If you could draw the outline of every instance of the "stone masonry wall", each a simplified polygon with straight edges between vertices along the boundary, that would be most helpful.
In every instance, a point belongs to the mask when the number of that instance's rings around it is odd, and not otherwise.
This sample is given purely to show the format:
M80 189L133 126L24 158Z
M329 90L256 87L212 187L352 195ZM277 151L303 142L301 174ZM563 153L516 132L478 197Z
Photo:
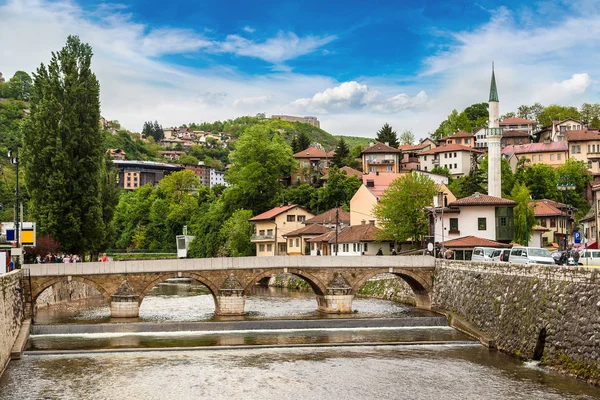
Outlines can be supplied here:
M23 303L20 284L21 271L17 270L7 274L0 275L0 375L1 375L9 361L12 348L15 341L19 333L23 318Z
M39 295L36 301L36 308L56 305L73 301L94 298L101 296L101 294L93 287L84 283L75 281L69 282L58 282L47 289Z
M381 274L367 281L357 293L358 296L363 297L367 297L383 299L406 304L416 305L414 293L408 284L403 279L391 274Z
M438 261L435 274L432 301L435 308L454 312L476 325L495 340L499 349L523 359L532 359L536 350L542 350L542 336L545 327L545 343L541 357L542 364L600 385L600 268L573 268L557 266L531 266L502 263L471 263L456 261Z

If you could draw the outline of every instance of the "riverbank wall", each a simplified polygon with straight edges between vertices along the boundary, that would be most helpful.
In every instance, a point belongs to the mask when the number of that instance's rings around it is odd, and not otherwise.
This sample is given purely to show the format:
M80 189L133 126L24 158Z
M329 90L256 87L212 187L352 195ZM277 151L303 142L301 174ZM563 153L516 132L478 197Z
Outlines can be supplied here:
M434 309L446 310L461 316L478 327L493 339L498 349L522 359L540 360L541 364L600 386L600 269L537 265L531 266L502 263L481 263L453 261L437 261L432 298Z
M18 335L23 321L23 300L21 284L21 270L17 270L9 273L0 275L0 372L0 377L8 364L13 346Z
M38 297L35 305L36 309L40 308L64 305L70 303L71 305L76 304L80 301L102 298L101 294L93 287L82 282L73 281L67 282L63 282L62 281L54 284L41 293Z

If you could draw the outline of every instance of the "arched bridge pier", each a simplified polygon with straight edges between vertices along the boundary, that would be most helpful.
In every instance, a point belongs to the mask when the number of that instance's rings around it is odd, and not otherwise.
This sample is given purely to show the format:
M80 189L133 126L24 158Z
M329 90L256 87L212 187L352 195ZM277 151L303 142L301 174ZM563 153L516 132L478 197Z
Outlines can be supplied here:
M280 273L289 273L304 279L312 288L316 296L317 310L326 313L352 313L352 302L357 291L371 278L382 273L392 273L405 280L414 292L417 308L430 309L435 259L429 256L336 257L332 256L306 257L277 256L273 257L214 258L208 259L154 260L96 263L56 264L37 264L23 266L30 271L32 302L46 289L60 281L77 281L85 283L98 290L110 306L112 317L138 317L141 303L150 290L158 284L170 278L190 278L206 286L214 298L215 313L219 315L243 315L245 311L245 299L252 287L263 278Z

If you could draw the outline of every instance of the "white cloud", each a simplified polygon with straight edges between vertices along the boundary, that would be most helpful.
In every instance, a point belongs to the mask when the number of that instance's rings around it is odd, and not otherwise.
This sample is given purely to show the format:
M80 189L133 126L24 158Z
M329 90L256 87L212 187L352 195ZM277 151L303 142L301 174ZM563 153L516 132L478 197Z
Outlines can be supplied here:
M574 74L571 79L564 80L560 82L553 83L551 88L559 92L569 92L577 94L581 94L584 93L591 83L591 79L587 73L580 74Z
M325 114L333 112L346 112L357 109L368 109L375 112L388 113L396 112L424 105L428 102L427 94L423 91L419 92L415 97L411 97L403 93L387 98L383 96L381 92L369 89L367 85L354 81L345 82L335 87L326 89L325 91L317 93L310 98L301 98L292 102L292 106L304 111Z
M249 26L246 26L242 29L246 32L251 33L253 33L257 30Z
M271 100L271 96L262 95L264 96L249 97L245 98L237 99L233 102L233 107L241 108L254 107L258 105L262 105L266 104Z

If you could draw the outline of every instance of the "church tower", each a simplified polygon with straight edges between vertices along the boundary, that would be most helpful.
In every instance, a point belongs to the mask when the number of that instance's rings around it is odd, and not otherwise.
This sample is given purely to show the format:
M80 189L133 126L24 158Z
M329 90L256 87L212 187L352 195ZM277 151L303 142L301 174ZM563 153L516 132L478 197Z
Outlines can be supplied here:
M495 77L494 67L492 63L492 73L489 100L489 118L488 129L486 129L486 135L488 147L488 195L497 197L501 197L501 146L502 128L499 127L499 100Z

